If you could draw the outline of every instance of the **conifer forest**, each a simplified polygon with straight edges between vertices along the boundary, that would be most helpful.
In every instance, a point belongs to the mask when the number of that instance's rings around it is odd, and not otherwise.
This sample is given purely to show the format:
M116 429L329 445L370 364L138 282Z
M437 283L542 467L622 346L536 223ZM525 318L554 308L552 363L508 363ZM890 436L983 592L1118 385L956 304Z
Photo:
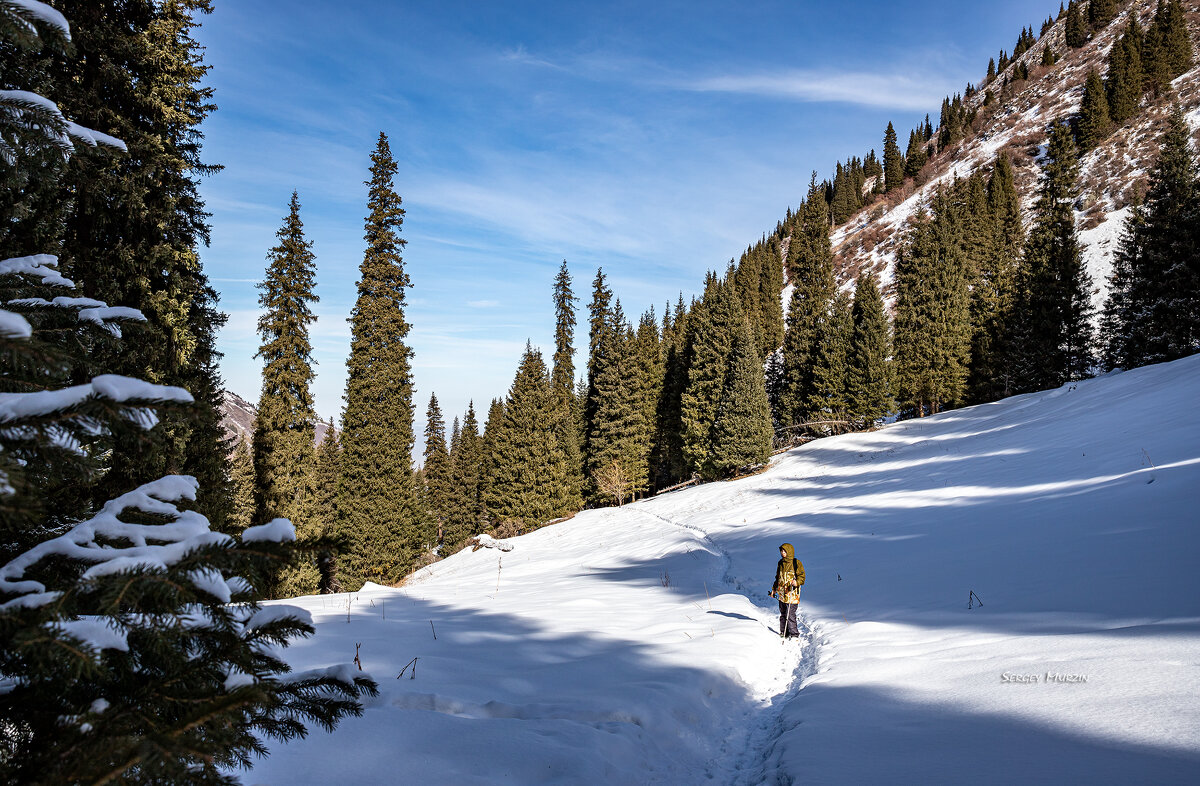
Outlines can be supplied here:
M423 284L406 257L406 188L397 166L410 151L381 129L346 183L366 183L357 274L341 411L332 423L320 420L314 396L319 256L306 230L303 188L279 206L274 245L254 249L260 386L251 428L233 439L222 425L224 383L217 337L227 318L203 261L213 226L199 184L223 168L205 154L205 122L219 110L197 29L221 0L0 0L0 772L3 783L232 783L276 742L297 739L361 715L381 685L352 665L293 672L280 652L316 631L305 613L269 601L400 585L419 571L489 538L508 540L595 510L764 472L774 456L807 443L1186 357L1200 351L1200 88L1194 84L1198 8L1181 0L1073 0L1020 31L1013 47L976 64L982 80L948 97L912 129L888 122L875 149L834 162L830 172L790 173L795 200L739 254L644 313L627 312L611 271L556 259L540 272L554 346L527 343L512 367L511 386L460 411L444 411L445 391L416 390L412 300ZM1069 67L1078 71L1073 99L1038 117L1033 131L1001 138L996 125L1033 114L1017 107L1034 85ZM1108 277L1095 280L1086 233L1121 209ZM1113 198L1100 205L1097 177L1135 137L1146 151L1144 171L1105 174Z

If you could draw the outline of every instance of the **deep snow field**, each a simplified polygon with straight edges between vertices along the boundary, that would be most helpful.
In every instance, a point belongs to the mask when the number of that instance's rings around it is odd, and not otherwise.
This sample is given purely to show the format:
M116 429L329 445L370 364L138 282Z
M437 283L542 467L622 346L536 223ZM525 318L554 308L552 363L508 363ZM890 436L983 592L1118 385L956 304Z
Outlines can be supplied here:
M249 784L341 783L484 784L504 783L723 784L873 782L1196 782L1200 773L1200 358L1196 357L815 443L780 456L760 476L679 491L617 509L595 510L508 542L512 550L464 551L424 570L404 587L286 601L311 611L319 633L287 651L298 669L348 662L359 643L362 664L383 689L362 717L273 750L243 780ZM781 541L792 542L807 571L800 642L778 639L776 602L767 597Z

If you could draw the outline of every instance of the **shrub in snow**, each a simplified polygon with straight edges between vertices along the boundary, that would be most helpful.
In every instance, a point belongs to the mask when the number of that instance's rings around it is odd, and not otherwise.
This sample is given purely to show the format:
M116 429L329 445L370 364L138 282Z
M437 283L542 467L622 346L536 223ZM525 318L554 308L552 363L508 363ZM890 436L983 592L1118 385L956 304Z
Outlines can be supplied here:
M293 676L278 654L292 639L314 633L306 613L284 606L260 607L257 588L292 558L293 528L285 519L247 530L239 541L210 529L208 519L180 503L194 502L198 485L193 478L169 475L107 502L98 512L89 509L90 488L110 460L116 434L151 430L162 407L190 405L193 397L185 390L103 373L88 360L102 343L121 338L120 322L144 320L141 312L74 295L74 283L59 274L54 256L36 255L0 261L0 595L0 780L23 783L232 783L226 769L249 763L252 754L266 754L263 738L288 739L306 734L306 722L332 728L343 716L362 713L359 697L378 692L373 680L341 666ZM70 154L70 138L121 149L121 142L70 124L49 100L31 93L0 91L0 187L11 197L48 154ZM32 49L41 34L65 41L70 33L60 14L37 0L0 0L0 44Z

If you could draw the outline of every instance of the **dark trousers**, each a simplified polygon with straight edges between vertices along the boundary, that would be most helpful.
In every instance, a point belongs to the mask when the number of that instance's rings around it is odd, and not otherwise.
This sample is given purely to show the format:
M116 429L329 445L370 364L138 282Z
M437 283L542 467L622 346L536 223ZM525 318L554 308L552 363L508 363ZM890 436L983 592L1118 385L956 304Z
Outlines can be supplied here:
M779 600L780 620L780 632L781 636L799 636L797 617L798 604L789 604Z

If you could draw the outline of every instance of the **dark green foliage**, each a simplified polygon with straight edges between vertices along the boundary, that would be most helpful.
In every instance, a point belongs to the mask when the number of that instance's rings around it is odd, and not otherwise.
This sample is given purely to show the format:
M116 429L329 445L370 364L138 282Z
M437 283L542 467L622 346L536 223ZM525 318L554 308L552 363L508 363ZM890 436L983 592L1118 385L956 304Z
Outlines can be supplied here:
M818 414L812 404L817 400L815 371L821 348L821 341L835 289L832 251L824 205L811 197L811 188L810 197L801 208L801 220L793 234L789 249L789 282L793 287L789 307L783 348L784 360L782 389L778 419L786 426L815 419Z
M342 592L342 586L338 573L339 554L344 551L349 541L337 531L340 519L338 512L338 483L341 448L334 425L330 421L323 439L317 447L305 517L313 537L320 541L315 555L315 565L318 576L317 591L322 594Z
M1144 80L1142 57L1143 34L1135 15L1131 14L1129 21L1122 35L1110 50L1105 81L1110 117L1116 124L1122 124L1137 113L1140 104Z
M345 401L339 481L340 531L352 540L352 551L342 563L344 588L354 590L367 580L389 585L400 581L426 546L411 464L411 453L414 442L411 361L412 352L405 342L411 327L404 317L405 289L411 285L400 254L406 242L399 236L405 212L391 182L396 170L386 135L380 134L372 160L368 207L370 211L365 223L366 250L360 269L357 301L350 317L352 336Z
M771 415L765 388L761 362L752 344L748 324L743 322L742 328L735 333L729 357L725 383L718 405L712 429L712 446L708 462L713 476L719 477L733 475L740 468L767 463L771 453L773 433Z
M268 268L260 285L259 305L264 309L257 322L261 343L256 357L263 359L262 390L254 423L255 515L253 524L262 524L279 517L287 518L297 525L302 539L306 537L302 509L314 456L315 409L309 386L315 376L308 327L316 318L309 305L319 300L313 292L315 281L315 261L310 242L305 239L297 194L293 191L286 219L276 234L279 243L268 252Z
M652 483L658 489L681 481L685 477L686 465L683 453L682 432L682 400L688 379L688 363L692 354L692 333L689 328L690 315L680 294L672 317L666 323L662 332L663 378L661 391L657 407L651 461Z
M569 473L568 460L552 428L555 403L548 373L540 353L527 345L512 386L507 396L499 424L488 423L490 481L484 492L487 508L497 526L510 525L521 531L535 528L572 510L566 480Z
M483 494L489 461L479 429L475 410L471 401L456 439L452 440L450 457L451 477L449 501L442 539L444 555L460 548L471 537L484 531L486 518ZM494 414L498 428L502 414Z
M1122 242L1116 256L1101 328L1106 368L1128 368L1180 358L1200 350L1200 171L1191 145L1189 130L1180 107L1175 105L1160 144L1160 157L1151 175L1150 186L1145 203L1134 210L1127 221Z
M210 532L204 517L180 512L174 504L195 496L195 481L170 476L106 504L103 517L81 523L72 534L73 549L53 540L2 568L0 601L41 597L42 603L15 604L0 611L0 671L13 681L0 698L0 721L6 730L0 754L12 783L237 783L222 770L247 766L266 752L263 737L285 740L306 736L308 722L331 731L343 717L362 715L359 697L378 694L374 681L347 671L323 670L283 677L290 670L275 649L315 633L311 624L282 606L260 611L258 587L288 562L293 546L285 539L236 540ZM97 571L85 578L84 571L132 552L131 543L148 543L126 558L138 566ZM88 623L109 631L95 646L85 638ZM186 553L172 553L172 547L186 547ZM144 565L154 557L163 565Z
M575 306L576 298L572 291L570 274L564 259L555 280L554 297L556 322L555 333L555 348L551 378L551 385L555 400L555 433L567 457L571 469L566 480L570 507L577 508L582 505L582 496L584 464L578 429L575 422L573 340L576 323Z
M915 178L927 161L928 157L924 148L925 141L923 135L914 130L910 135L907 151L905 157L905 176Z
M255 523L254 518L255 511L254 490L255 484L253 460L250 448L244 436L237 441L231 463L231 484L233 491L233 506L227 523L232 533L239 533Z
M1194 64L1193 47L1187 24L1186 16L1181 0L1168 0L1163 11L1164 15L1161 27L1161 38L1164 55L1169 65L1169 75L1174 78L1188 71Z
M1117 13L1117 4L1116 0L1089 0L1087 17L1090 28L1095 31L1101 29L1114 19Z
M113 372L190 389L197 403L189 412L169 413L149 441L117 442L110 466L93 491L94 505L170 471L196 476L201 484L200 504L220 530L230 507L227 459L229 452L220 424L221 383L214 337L225 318L199 261L198 246L208 241L207 215L198 188L198 178L217 169L201 161L202 122L213 109L211 88L200 86L208 68L192 35L198 17L211 11L210 0L63 0L54 5L72 21L72 53L44 60L44 81L67 118L124 140L129 154L116 157L101 148L82 148L65 165L58 198L69 207L51 233L57 238L64 274L84 281L80 295L142 310L148 321L138 341L94 360Z
M953 98L948 97L944 99L941 111L939 127L938 144L939 150L944 150L963 139L975 116L974 110L962 100L961 96L956 94Z
M922 208L910 222L908 237L896 262L895 349L896 379L899 396L922 416L927 408L934 413L961 400L964 392L971 339L968 290L969 268L963 248L963 230L958 213L946 190L939 190L932 201L932 216Z
M1015 352L1018 361L1015 371L1018 390L1027 391L1056 387L1068 381L1087 377L1093 364L1090 293L1091 281L1083 262L1074 222L1074 203L1078 195L1078 157L1071 131L1066 124L1058 124L1052 129L1037 203L1034 210L1034 223L1026 246L1024 274L1020 286L1016 308L1017 323Z
M717 473L711 461L714 444L712 430L727 377L730 353L736 333L740 330L743 319L735 290L730 281L723 281L710 272L702 300L694 306L688 320L690 351L687 382L681 397L681 439L683 456L688 472L698 472L705 477L716 477Z
M968 201L966 221L971 237L966 244L972 271L971 298L970 304L972 329L971 357L968 381L968 401L975 403L997 400L1011 393L1011 324L1017 272L1024 241L1019 199L1015 187L1011 162L1006 154L996 159L986 190L986 203L981 207L974 187Z
M1067 9L1067 17L1065 35L1065 41L1068 47L1075 48L1082 48L1088 41L1088 28L1085 15L1081 7L1083 0L1071 0Z
M897 136L892 123L889 123L885 133L883 162L885 191L890 192L902 186L904 177L904 160L898 145Z
M818 324L817 355L813 371L813 394L804 407L811 417L823 420L845 420L848 408L848 361L853 329L850 297L842 292L837 292L828 304L825 316Z
M1050 67L1054 65L1058 62L1058 56L1052 47L1047 43L1043 49L1040 65L1043 67Z
M1104 84L1096 70L1090 70L1085 83L1079 116L1076 120L1074 129L1077 145L1080 151L1085 153L1095 148L1106 138L1112 126Z
M891 349L890 330L881 294L875 276L870 273L863 273L856 284L852 314L853 330L847 362L846 396L848 417L856 427L864 428L886 415L893 406L891 391L892 384L890 363Z
M434 542L441 542L445 524L449 515L452 479L450 455L446 444L445 425L441 410L435 395L431 395L426 416L423 475L424 485L424 508L429 529L425 536L433 536Z
M994 80L997 74L996 64L994 58L989 58L986 80L989 83Z

